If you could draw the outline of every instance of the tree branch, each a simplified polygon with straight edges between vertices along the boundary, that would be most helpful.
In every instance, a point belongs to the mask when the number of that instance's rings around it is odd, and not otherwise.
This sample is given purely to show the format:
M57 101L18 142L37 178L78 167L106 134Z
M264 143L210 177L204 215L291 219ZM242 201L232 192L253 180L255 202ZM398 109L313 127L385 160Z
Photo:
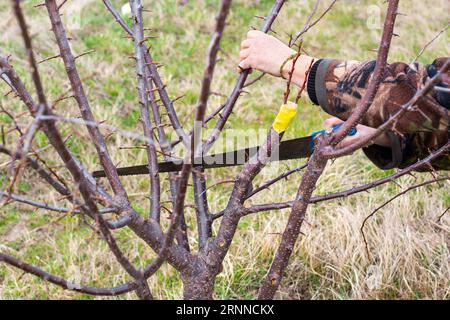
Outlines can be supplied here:
M368 220L373 217L376 213L388 204L390 203L399 197L407 193L412 190L428 185L434 183L450 180L450 177L443 177L441 178L437 178L409 187L406 189L400 192L393 197L392 197L374 210L364 219L360 228L360 231L362 235L366 250L367 254L369 257L371 256L368 247L368 242L366 236L364 232L364 228Z
M160 202L161 195L159 174L158 169L158 161L156 153L156 149L153 140L153 134L150 121L149 101L147 92L151 89L147 86L146 75L146 71L143 46L144 40L142 13L143 8L141 0L132 0L130 2L134 27L134 37L136 61L136 67L138 82L138 91L141 116L140 120L142 124L144 135L150 142L146 145L150 182L151 187L150 194L151 204L150 215L155 221L160 221L160 213L161 209Z
M210 42L206 58L206 66L202 82L200 95L197 107L197 111L192 135L191 136L191 142L192 162L194 158L202 155L201 137L201 133L204 123L205 112L207 107L208 100L210 96L210 90L217 58L220 47L220 43L225 27L226 20L231 6L231 0L222 0L219 13L216 19L217 20L214 33ZM193 171L194 192L196 207L199 244L200 249L205 245L207 240L211 235L211 222L209 216L209 212L206 191L206 183L204 177L204 171L200 166L195 173Z
M356 110L335 134L331 134L331 136L319 136L315 150L308 162L307 170L303 176L284 232L270 269L259 291L258 296L259 299L272 299L280 285L283 274L287 266L299 234L313 192L317 182L321 175L327 163L327 158L323 157L320 152L326 145L340 142L357 122L359 122L371 104L377 91L383 75L384 67L385 67L393 32L398 5L398 0L390 0L388 8L377 63L372 80L371 80L367 91Z
M340 128L333 132L331 139L331 145L335 146L347 136L351 129L355 127L361 120L371 105L377 93L384 74L387 63L387 59L393 35L395 20L398 13L398 0L390 0L389 3L385 21L384 23L383 32L376 62L376 66L366 91L356 108L349 117L342 125Z
M206 141L203 146L203 154L207 154L210 149L218 138L234 108L235 105L241 93L244 86L250 70L244 70L240 75L237 81L233 90L224 106L223 110L220 114L220 117L217 123L210 136ZM285 2L284 0L276 0L268 16L266 17L265 22L260 31L267 33L270 29L277 16Z
M184 130L179 120L176 112L173 106L173 103L169 97L159 74L153 60L148 47L144 46L145 50L145 61L150 72L152 79L159 94L161 100L167 111L170 120L173 127L178 135L185 145L187 147L189 147L189 139ZM114 7L109 0L102 0L108 10L113 16L119 24L129 35L133 36L133 32Z
M66 33L60 17L58 6L55 0L45 0L45 4L51 21L53 31L60 51L73 92L76 101L79 107L83 119L89 121L95 121L94 117L87 98L75 63L75 59L72 53ZM124 201L128 201L125 189L122 185L115 166L110 157L104 138L98 128L89 126L87 128L93 142L97 151L98 156L110 184L115 194L120 197Z
M100 288L89 286L82 285L70 282L62 278L48 273L44 271L39 268L26 263L6 254L0 253L0 262L3 262L22 270L27 273L32 274L44 280L59 286L65 289L71 290L96 296L114 296L119 295L135 290L138 285L134 282L129 282L122 285L110 288Z

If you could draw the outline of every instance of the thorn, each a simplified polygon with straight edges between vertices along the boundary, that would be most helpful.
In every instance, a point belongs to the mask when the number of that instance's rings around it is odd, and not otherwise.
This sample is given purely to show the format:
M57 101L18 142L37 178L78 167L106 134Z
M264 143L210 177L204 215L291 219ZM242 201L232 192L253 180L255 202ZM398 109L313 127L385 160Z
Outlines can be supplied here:
M71 96L63 97L56 100L52 103L53 107L54 107L60 102L64 100L71 99L69 98L73 98L76 96L72 95Z
M184 94L181 95L173 99L172 102L173 103L181 99L186 95Z
M74 56L74 60L75 60L81 57L89 54L95 52L95 50L91 50L87 51L75 57Z
M58 7L58 12L60 10L67 1L68 0L64 0Z
M39 64L40 64L47 61L61 57L59 53L58 55L52 56L48 58L46 58L36 63Z
M149 63L144 64L147 66L154 65L159 65L159 62L153 61Z
M393 183L396 184L400 189L404 188L395 180L392 180Z

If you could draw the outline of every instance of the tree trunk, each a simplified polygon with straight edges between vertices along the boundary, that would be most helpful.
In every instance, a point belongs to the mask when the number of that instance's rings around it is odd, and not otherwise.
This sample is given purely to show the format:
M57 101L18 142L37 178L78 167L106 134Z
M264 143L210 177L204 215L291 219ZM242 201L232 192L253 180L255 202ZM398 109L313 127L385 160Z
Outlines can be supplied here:
M142 280L138 286L138 287L135 292L140 300L153 300L153 297L146 280Z
M185 300L212 300L213 296L215 280L215 276L211 273L206 270L201 270L203 271L192 273L186 274L182 274L183 290L183 296Z

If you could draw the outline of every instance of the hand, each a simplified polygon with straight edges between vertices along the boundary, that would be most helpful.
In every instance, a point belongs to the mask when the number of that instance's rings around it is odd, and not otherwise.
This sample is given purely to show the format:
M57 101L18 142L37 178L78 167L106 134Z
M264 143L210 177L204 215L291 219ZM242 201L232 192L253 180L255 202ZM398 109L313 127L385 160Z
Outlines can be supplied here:
M259 31L252 30L248 32L247 37L241 44L239 71L251 68L276 76L281 76L287 80L289 74L292 70L293 59L288 59L297 53L296 52L274 37ZM292 82L301 88L306 80L306 74L314 58L310 57L305 54L301 54L296 63L292 77ZM280 73L280 66L284 65Z
M348 146L369 135L376 131L376 129L366 126L358 124L356 127L357 133L352 136L348 136L338 144L337 148L342 148ZM338 125L345 122L335 117L325 120L324 125L325 128L331 130L333 126ZM374 144L383 146L388 147L390 146L389 139L386 134L382 134L376 138Z
M280 65L296 52L274 37L266 34L260 31L252 30L248 32L247 37L241 44L240 59L239 67L244 70L252 68L275 76L280 76Z

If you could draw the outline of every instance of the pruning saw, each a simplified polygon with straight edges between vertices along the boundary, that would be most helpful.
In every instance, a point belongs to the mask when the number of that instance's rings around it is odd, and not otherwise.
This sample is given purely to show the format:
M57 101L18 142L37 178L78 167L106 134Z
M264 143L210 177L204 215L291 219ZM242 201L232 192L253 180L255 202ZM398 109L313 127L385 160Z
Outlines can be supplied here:
M215 154L197 158L194 158L193 167L202 167L205 169L231 167L245 164L250 158L258 152L260 146L256 146L223 153ZM280 143L278 151L271 157L270 161L280 161L304 158L309 157L314 150L314 141L317 136L326 132L324 129L313 133L309 136L283 141ZM148 174L149 170L148 165L134 165L136 166L122 167L117 169L119 176L126 176ZM169 161L158 163L158 172L176 172L181 171L183 165L182 161ZM93 177L98 178L106 176L103 170L93 172ZM354 136L357 132L354 127L347 136ZM336 125L331 129L334 131L342 125Z

